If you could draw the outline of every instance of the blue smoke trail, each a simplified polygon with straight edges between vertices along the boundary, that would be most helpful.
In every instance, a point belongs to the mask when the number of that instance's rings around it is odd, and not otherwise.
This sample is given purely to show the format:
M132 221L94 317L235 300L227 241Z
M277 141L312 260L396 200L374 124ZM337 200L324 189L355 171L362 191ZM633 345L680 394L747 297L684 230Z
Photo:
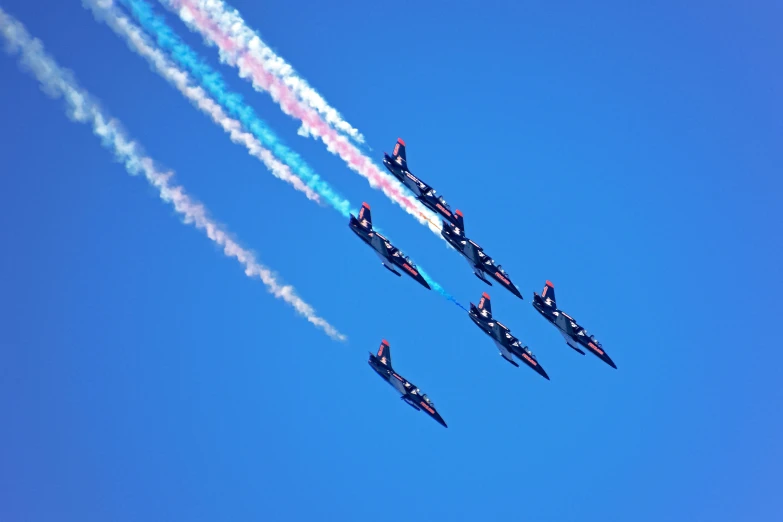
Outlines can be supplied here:
M442 296L456 305L466 312L469 311L451 295L436 282L427 274L426 274L422 268L417 266L419 272L422 276L432 288Z
M450 294L425 272L421 266L420 266L411 259L418 271L429 285L434 290L443 297L462 309L467 312L469 311ZM393 242L391 238L378 227L373 226L373 229L386 237ZM354 214L358 216L359 211L355 211Z
M234 117L238 119L258 140L266 146L326 201L346 218L350 215L350 202L335 192L327 182L323 181L299 155L288 148L263 121L257 116L252 108L242 100L242 96L229 90L221 75L210 67L204 60L175 34L162 18L154 13L152 6L143 0L117 0L123 4L142 27L153 36L159 45L170 54L174 61L187 70L200 81L202 86ZM468 310L419 267L416 267L433 290L466 311ZM354 211L357 216L359 211Z
M8 14L0 6L0 38L5 41L5 52L11 56L18 56L20 67L37 79L45 94L55 99L62 98L66 106L66 112L72 120L90 126L94 135L99 138L103 147L112 152L116 160L122 163L129 174L135 176L142 174L151 186L156 189L161 200L172 205L185 224L192 225L206 234L211 241L220 246L227 257L234 258L244 267L246 277L260 279L270 293L292 306L297 312L334 339L343 341L347 338L324 319L318 316L311 305L300 298L293 287L278 281L273 271L256 260L255 256L234 240L231 235L210 217L203 205L189 196L182 186L172 184L171 179L173 173L161 170L152 159L144 155L139 144L128 137L119 122L103 111L90 95L77 84L71 72L62 68L45 50L41 41L32 37L20 22Z
M221 75L210 67L197 53L178 37L162 18L156 15L150 5L142 0L117 0L123 4L142 27L153 36L159 45L170 54L174 61L187 70L201 82L201 86L215 98L233 117L237 119L263 144L268 148L327 202L347 218L350 212L350 203L340 195L309 166L298 154L287 147L243 99L241 95L229 90Z

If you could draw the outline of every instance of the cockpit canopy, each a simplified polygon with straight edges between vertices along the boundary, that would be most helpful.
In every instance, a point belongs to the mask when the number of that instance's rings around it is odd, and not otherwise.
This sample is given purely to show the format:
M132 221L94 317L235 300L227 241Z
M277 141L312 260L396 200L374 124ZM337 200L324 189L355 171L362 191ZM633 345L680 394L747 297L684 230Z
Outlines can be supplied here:
M400 250L395 247L392 247L393 251L392 256L401 258L407 262L407 263L413 267L417 266L412 262L412 261L409 256L408 256Z
M498 264L497 266L497 270L501 273L507 277L509 277L509 275L506 270L505 271L502 267L502 265Z
M446 208L450 208L448 204L442 195L437 195L437 193L435 189L431 189L425 194L428 196L436 198L436 199L440 204Z
M602 344L596 339L594 335L589 335L590 340L599 347L602 347ZM585 333L587 333L586 331Z
M589 338L591 342L595 344L600 347L602 346L600 342L596 339L594 335L590 334L589 333L585 328L581 327L575 323L571 323L573 324L575 328L579 329L578 334L579 335Z

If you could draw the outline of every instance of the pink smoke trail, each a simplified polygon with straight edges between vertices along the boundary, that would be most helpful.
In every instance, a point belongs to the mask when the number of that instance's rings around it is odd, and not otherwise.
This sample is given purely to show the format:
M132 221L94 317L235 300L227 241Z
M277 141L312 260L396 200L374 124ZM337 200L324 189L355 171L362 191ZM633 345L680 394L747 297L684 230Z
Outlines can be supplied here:
M304 105L279 78L264 69L263 64L239 43L235 41L216 24L190 0L162 0L178 10L179 15L186 24L200 33L203 37L217 46L230 64L239 67L241 77L250 78L255 86L268 92L285 113L301 121L308 132L322 140L331 153L339 155L348 165L352 169L367 179L372 187L381 189L384 194L423 224L429 224L431 230L440 235L440 219L412 197L404 193L401 184L390 175L382 171L365 155L324 121L317 112Z
M222 0L195 0L200 9L238 42L242 42L244 48L250 51L263 65L266 70L282 80L306 105L315 110L334 128L358 143L364 143L364 138L360 132L345 120L337 110L329 105L327 101L300 75L282 57L278 55L247 25L238 11L230 7Z
M68 116L73 120L90 126L104 148L113 153L115 159L123 163L128 173L135 176L141 173L156 190L162 200L171 204L186 224L190 224L203 231L211 241L220 246L227 257L235 258L244 268L247 277L261 280L269 292L291 306L311 323L336 340L345 341L346 337L327 321L319 316L312 307L300 297L292 286L282 284L272 270L259 262L253 253L243 247L219 224L209 216L204 205L190 197L181 186L172 183L173 173L161 169L152 159L145 155L139 144L128 137L117 120L110 117L97 103L90 94L77 84L71 72L62 68L45 50L42 43L31 36L23 25L0 7L0 35L6 44L6 53L12 56L18 55L20 66L38 80L44 92L53 98L64 98Z
M195 106L207 115L230 136L232 142L243 145L250 155L260 160L274 176L292 185L296 190L305 194L307 198L320 203L319 195L308 186L270 151L262 146L261 142L254 136L244 130L241 122L229 117L218 102L209 97L203 88L197 85L185 71L179 69L157 48L152 44L139 27L134 24L114 5L112 0L83 0L83 4L92 11L96 19L106 22L112 30L124 39L132 50L147 60L153 70L169 82Z

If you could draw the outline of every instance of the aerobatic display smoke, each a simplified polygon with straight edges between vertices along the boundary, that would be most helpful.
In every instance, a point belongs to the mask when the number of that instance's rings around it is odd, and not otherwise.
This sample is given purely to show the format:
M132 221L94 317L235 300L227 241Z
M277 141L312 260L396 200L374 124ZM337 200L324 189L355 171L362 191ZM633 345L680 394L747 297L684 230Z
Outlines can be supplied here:
M469 311L460 303L438 283L427 274L422 268L411 259L420 274L430 286L435 291L440 295L465 311ZM381 228L373 226L373 230L383 235L393 243L395 242ZM359 215L358 210L354 214Z
M85 91L78 87L71 73L63 69L46 53L40 41L32 38L22 24L17 21L0 8L0 32L6 41L6 51L11 55L19 55L20 66L35 76L46 93L55 98L62 97L66 103L68 116L75 121L91 125L94 135L99 137L103 146L114 154L116 160L121 161L130 175L143 174L147 180L158 192L161 199L171 204L177 213L182 216L186 224L190 224L203 231L213 242L222 247L225 255L237 259L244 268L246 276L260 279L274 296L285 301L310 322L335 340L346 340L345 336L325 320L317 315L312 307L298 296L293 286L281 284L270 269L259 263L253 254L241 246L218 224L209 217L203 205L189 197L181 186L170 184L173 173L161 171L150 158L144 155L139 145L126 136L118 121L107 116Z
M113 0L83 0L84 4L93 10L98 18L107 22L115 31L127 41L131 49L147 59L156 71L174 85L200 108L207 107L210 115L222 114L222 108L207 97L201 87L212 93L230 113L240 119L246 128L255 129L253 135L258 137L278 155L287 158L286 164L293 166L293 171L307 181L307 186L312 188L334 209L341 213L343 217L348 217L352 206L349 201L341 196L326 182L321 179L295 152L289 150L256 115L252 107L243 102L241 96L228 90L220 74L212 69L199 55L180 39L152 10L147 3L135 0L117 0L126 6L146 31L152 34L161 46L172 55L175 60L202 82L200 87L190 87L188 73L177 68L143 33L141 29L131 22L115 7ZM464 309L460 303L419 267L420 273L436 292ZM245 136L238 122L224 116L226 120L233 122L232 133Z
M165 5L177 13L186 25L203 36L207 42L215 44L221 52L221 60L238 68L242 77L250 80L257 91L267 91L285 113L299 120L308 133L322 140L330 152L339 156L352 169L367 179L372 187L381 189L384 194L423 224L428 225L430 229L440 237L440 221L438 217L414 198L406 194L401 184L394 177L378 168L371 160L321 118L318 113L300 101L283 81L265 69L262 62L255 58L246 47L244 42L225 32L214 22L192 0L159 0ZM132 0L139 3L145 0Z
M240 95L229 90L219 73L215 71L154 14L148 4L121 0L144 29L157 41L160 47L171 54L170 60L150 41L148 37L115 6L113 0L83 0L84 4L93 10L98 18L104 20L121 36L127 40L130 47L150 62L154 69L192 101L195 95L204 98L207 91L222 107L219 112L224 110L239 121L223 117L232 124L231 131L245 139L250 138L254 149L265 147L264 154L273 157L277 170L283 169L288 176L294 177L299 187L304 185L309 195L314 192L348 218L350 205L297 154L286 147L276 135L255 113L252 107L245 103ZM188 73L200 83L199 88L189 86L190 80ZM237 131L240 121L244 127L244 131ZM215 105L214 100L208 100L207 107ZM194 101L202 110L203 101ZM171 59L184 69L179 69Z
M263 65L264 69L278 77L298 98L320 114L328 124L359 143L364 143L364 138L360 132L343 119L339 112L328 104L319 93L314 90L283 58L279 56L262 40L258 34L247 26L239 13L236 9L230 9L222 0L197 0L196 4L204 12L235 40L243 42L244 47Z
M104 21L119 35L124 38L130 48L148 61L152 68L170 83L197 107L228 133L234 143L243 145L251 155L260 160L276 177L289 183L297 190L304 193L309 199L318 201L319 197L313 189L305 185L300 177L293 174L288 167L284 165L252 135L242 129L240 122L227 116L221 106L207 95L201 87L193 86L187 73L177 69L165 55L152 46L143 32L113 6L113 0L83 0L83 4L92 10L97 19Z

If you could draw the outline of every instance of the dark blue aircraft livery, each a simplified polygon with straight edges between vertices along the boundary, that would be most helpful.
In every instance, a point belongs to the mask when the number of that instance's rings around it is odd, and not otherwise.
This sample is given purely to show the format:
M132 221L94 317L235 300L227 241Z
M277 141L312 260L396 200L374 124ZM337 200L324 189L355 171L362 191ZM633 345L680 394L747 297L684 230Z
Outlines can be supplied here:
M447 220L456 223L456 217L443 197L436 195L436 191L431 187L412 174L408 169L406 155L405 142L398 138L397 142L391 156L384 152L384 157L383 162L388 171L407 187L424 206L437 213Z
M580 347L587 349L613 368L618 368L603 348L601 344L595 337L591 335L570 316L557 308L555 297L554 286L551 282L547 280L541 296L534 292L533 307L545 318L557 328L569 346L581 354L586 354Z
M492 314L490 297L487 293L483 293L478 305L470 304L469 316L478 327L493 339L502 357L513 366L520 367L514 359L514 355L544 378L549 379L548 375L529 348L521 343L519 339L510 334L510 329L495 319Z
M401 399L409 405L418 411L423 411L443 426L447 427L446 423L436 409L434 404L431 399L412 383L397 373L392 367L389 341L383 340L376 354L370 353L369 364L375 372L401 394Z
M350 214L349 225L352 231L373 249L387 269L398 276L402 275L396 270L399 269L407 274L429 290L429 285L419 272L415 264L401 251L392 245L388 239L373 229L370 206L364 202L357 218Z
M471 266L475 275L491 287L492 283L484 276L488 275L513 294L523 300L521 293L512 282L510 276L500 265L496 265L493 259L484 252L483 248L473 241L465 236L463 216L460 210L455 210L456 223L443 220L441 234L447 242L463 256Z

